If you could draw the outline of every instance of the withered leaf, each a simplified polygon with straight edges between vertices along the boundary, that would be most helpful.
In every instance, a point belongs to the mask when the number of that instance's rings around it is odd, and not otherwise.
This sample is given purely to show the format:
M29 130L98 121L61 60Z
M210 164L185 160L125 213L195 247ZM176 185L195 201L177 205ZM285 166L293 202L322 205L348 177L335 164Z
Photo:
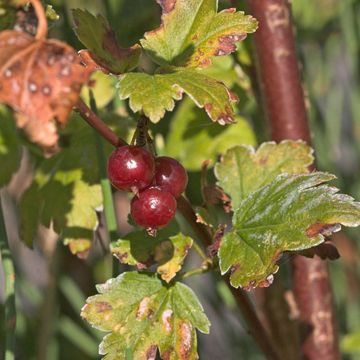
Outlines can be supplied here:
M12 30L0 32L0 103L4 103L12 107L19 114L18 121L18 126L24 129L30 140L46 148L52 147L56 144L58 137L54 120L64 125L72 108L77 102L82 85L88 81L91 70L82 66L81 60L74 49L66 44L57 40L38 40L31 36L24 33Z

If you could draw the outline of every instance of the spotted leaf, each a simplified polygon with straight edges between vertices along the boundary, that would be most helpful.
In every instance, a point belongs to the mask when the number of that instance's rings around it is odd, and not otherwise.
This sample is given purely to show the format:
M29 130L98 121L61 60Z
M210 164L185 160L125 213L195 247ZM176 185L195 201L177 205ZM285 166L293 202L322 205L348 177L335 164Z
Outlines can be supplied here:
M278 269L277 261L284 251L301 251L322 244L327 236L341 229L341 225L353 227L360 225L360 203L354 201L350 196L339 194L337 189L324 184L336 177L329 174L319 172L310 174L294 175L284 174L278 176L269 184L254 191L241 201L238 208L234 213L232 229L222 238L219 253L221 273L224 274L230 271L230 281L233 286L248 289L267 286L272 283L273 275Z
M58 137L55 124L52 119L56 119L61 125L66 122L69 114L78 99L82 84L87 82L90 72L81 65L79 57L74 49L62 42L55 40L38 40L22 32L8 30L0 33L0 103L6 103L19 113L18 126L24 129L30 140L46 148L51 148L56 144Z
M104 355L104 360L129 358L143 360L155 359L159 349L161 359L182 360L198 359L196 329L204 333L208 333L210 324L201 305L193 291L183 284L178 282L170 286L165 285L156 275L144 273L127 272L114 279L110 279L104 284L97 287L99 294L89 298L82 310L81 316L98 329L110 333L104 337L100 347L99 355Z
M257 21L252 17L241 12L236 12L236 9L232 8L224 10L218 13L218 0L156 0L161 6L163 11L162 16L162 24L158 29L151 31L145 34L145 38L141 41L142 46L153 59L156 62L161 65L168 65L192 67L206 67L211 64L211 57L230 54L236 50L235 44L245 38L247 34L255 31L257 27Z
M175 69L167 69L167 73L151 75L143 73L129 73L124 75L121 79L119 85L121 99L130 99L130 107L134 112L143 111L153 122L157 122L165 115L165 111L172 111L175 105L175 100L180 100L185 92L195 103L198 107L204 108L211 119L223 125L234 121L234 114L231 103L237 101L237 97L229 91L224 84L193 69L177 68Z
M234 209L238 208L239 204L252 192L274 180L276 176L282 173L287 173L292 174L308 172L308 168L313 162L313 150L304 141L296 141L286 140L278 144L271 142L264 143L256 150L251 146L236 146L227 150L222 157L220 162L216 164L215 170L215 174L218 180L218 185L222 187L225 192L230 195Z
M72 11L75 23L75 31L80 41L89 49L81 52L82 59L88 66L93 67L115 74L119 74L133 70L137 66L141 52L140 45L135 45L130 48L121 48L118 44L115 33L109 25L104 17L100 15L95 16L86 10L75 9Z
M122 263L135 266L139 269L144 269L156 263L158 264L157 271L163 280L170 282L181 268L189 250L193 243L192 239L179 233L175 235L170 235L168 229L158 231L157 236L149 236L146 231L133 232L119 240L112 245L112 252Z

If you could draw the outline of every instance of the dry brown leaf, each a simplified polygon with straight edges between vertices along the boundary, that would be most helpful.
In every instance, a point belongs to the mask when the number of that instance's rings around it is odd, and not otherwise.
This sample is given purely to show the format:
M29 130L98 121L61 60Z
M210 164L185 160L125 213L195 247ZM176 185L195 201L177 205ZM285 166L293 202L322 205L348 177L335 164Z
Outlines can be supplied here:
M24 129L30 140L46 148L55 146L58 138L54 119L61 124L65 124L70 112L78 99L82 85L88 81L91 70L82 66L80 58L74 49L66 44L57 40L38 40L33 37L22 32L8 30L0 33L0 103L4 103L10 106L19 113L18 126Z

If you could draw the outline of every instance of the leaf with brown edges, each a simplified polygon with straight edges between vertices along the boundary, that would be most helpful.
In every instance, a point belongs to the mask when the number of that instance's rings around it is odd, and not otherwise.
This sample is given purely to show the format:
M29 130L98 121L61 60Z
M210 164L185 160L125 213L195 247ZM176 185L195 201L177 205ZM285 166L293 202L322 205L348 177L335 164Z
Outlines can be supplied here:
M204 68L211 64L211 57L227 55L237 50L235 44L245 39L248 33L253 33L256 29L258 24L255 18L249 15L245 15L241 10L237 12L235 8L231 8L218 12L218 0L156 0L162 6L162 23L160 27L145 34L145 38L141 42L142 46L152 58L156 62L161 65L167 65Z
M46 148L50 148L56 145L58 137L54 119L61 124L65 124L69 114L78 99L82 85L87 82L91 71L81 65L81 61L75 50L66 44L57 40L38 40L24 33L8 30L0 33L0 103L4 103L12 107L19 114L18 121L18 126L24 129L30 140Z

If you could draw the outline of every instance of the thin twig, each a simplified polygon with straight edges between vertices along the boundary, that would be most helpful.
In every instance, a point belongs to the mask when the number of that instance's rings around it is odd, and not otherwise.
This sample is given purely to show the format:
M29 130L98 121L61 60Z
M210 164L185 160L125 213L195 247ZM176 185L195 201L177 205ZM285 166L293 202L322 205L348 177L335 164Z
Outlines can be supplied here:
M84 101L80 99L77 103L75 108L79 113L82 118L90 125L105 139L114 146L117 147L127 145L126 141L118 137L116 133L107 126L90 108L86 105Z
M38 40L42 40L46 38L47 36L48 30L48 26L45 11L43 5L42 5L40 0L29 0L32 5L35 11L38 21L37 32L35 38Z
M5 352L5 360L13 360L15 357L15 334L16 318L15 295L15 272L11 252L9 247L2 207L1 198L1 191L0 193L0 251L2 262L5 278L5 338L5 342L4 346Z

